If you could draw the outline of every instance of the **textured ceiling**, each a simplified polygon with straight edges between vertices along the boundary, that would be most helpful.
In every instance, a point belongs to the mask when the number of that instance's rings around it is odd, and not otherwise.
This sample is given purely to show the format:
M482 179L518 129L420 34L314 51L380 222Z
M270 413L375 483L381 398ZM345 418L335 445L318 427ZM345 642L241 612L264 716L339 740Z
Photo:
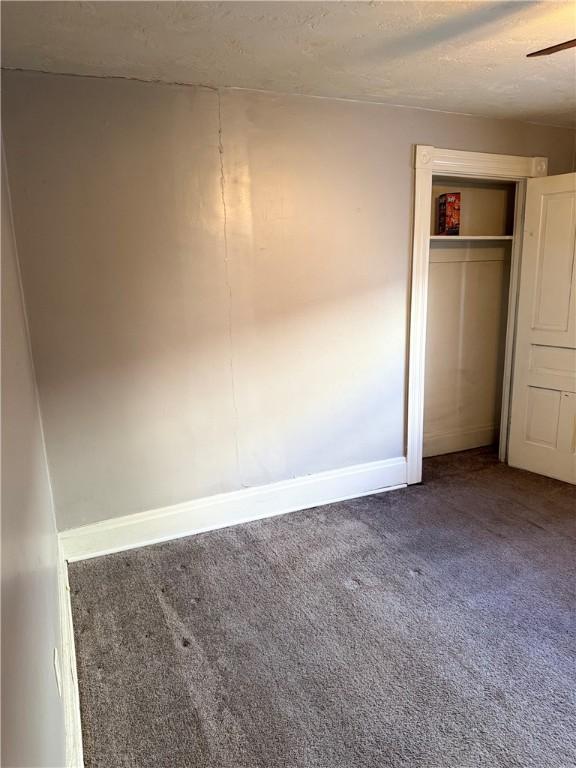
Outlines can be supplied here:
M564 125L573 124L576 116L576 53L574 49L543 58L525 59L527 52L576 37L576 4L572 2L284 2L133 2L2 2L2 63L4 67L105 76L119 76L216 86L229 86L322 96L349 98Z

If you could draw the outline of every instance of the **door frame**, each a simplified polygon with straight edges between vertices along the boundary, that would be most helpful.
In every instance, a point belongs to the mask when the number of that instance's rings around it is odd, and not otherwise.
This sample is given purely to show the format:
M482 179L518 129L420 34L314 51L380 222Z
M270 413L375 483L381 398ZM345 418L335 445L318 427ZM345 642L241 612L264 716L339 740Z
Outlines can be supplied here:
M518 281L522 239L526 179L547 176L548 159L544 157L528 157L482 153L439 148L429 145L416 145L414 157L415 176L414 211L408 361L406 452L408 484L420 483L422 476L425 365L427 319L428 279L432 183L434 176L443 176L516 182L514 237L511 258L509 298L503 384L502 412L499 455L501 460L505 460L506 454L513 355L513 348L519 280Z

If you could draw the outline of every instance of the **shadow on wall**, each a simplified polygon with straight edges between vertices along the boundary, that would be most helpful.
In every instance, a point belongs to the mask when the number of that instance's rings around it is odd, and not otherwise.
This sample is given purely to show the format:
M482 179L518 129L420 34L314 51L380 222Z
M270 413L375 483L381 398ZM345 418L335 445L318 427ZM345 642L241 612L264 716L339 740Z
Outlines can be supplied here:
M407 253L400 249L396 210L386 203L386 159L375 161L362 142L350 144L350 131L359 123L353 113L311 124L305 112L287 113L282 101L271 111L266 136L283 136L291 114L290 140L263 140L249 108L229 100L222 106L213 90L38 76L9 78L6 92L9 160L15 181L16 218L60 528L301 475L402 455ZM395 207L409 194L408 183L395 196ZM371 141L379 136L379 126L367 123ZM410 168L411 146L405 143L403 162ZM326 127L332 125L334 140L326 143Z

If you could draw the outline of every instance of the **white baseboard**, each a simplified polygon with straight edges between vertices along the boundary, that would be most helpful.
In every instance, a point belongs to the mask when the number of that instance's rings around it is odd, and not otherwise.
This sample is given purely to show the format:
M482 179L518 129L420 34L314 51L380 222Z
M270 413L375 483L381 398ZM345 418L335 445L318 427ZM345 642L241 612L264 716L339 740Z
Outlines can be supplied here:
M430 433L424 434L423 451L423 457L435 456L453 452L461 451L497 443L498 439L498 425L485 425L466 430L462 430L455 432L435 434Z
M69 561L76 561L134 548L276 515L404 487L406 483L406 458L400 457L325 472L275 483L212 496L167 507L129 515L63 531L59 535L64 557Z
M66 768L84 768L79 694L74 637L67 566L62 546L59 545L58 577L61 644L60 661L66 742Z

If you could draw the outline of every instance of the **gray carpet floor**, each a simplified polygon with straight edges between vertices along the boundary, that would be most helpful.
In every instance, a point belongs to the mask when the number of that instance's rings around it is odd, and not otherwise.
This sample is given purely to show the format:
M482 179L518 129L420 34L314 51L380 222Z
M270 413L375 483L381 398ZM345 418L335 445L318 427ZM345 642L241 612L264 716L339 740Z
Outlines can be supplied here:
M571 768L576 765L576 487L500 465L490 450L479 450L426 460L423 485L305 511L70 565L86 768L388 768Z

